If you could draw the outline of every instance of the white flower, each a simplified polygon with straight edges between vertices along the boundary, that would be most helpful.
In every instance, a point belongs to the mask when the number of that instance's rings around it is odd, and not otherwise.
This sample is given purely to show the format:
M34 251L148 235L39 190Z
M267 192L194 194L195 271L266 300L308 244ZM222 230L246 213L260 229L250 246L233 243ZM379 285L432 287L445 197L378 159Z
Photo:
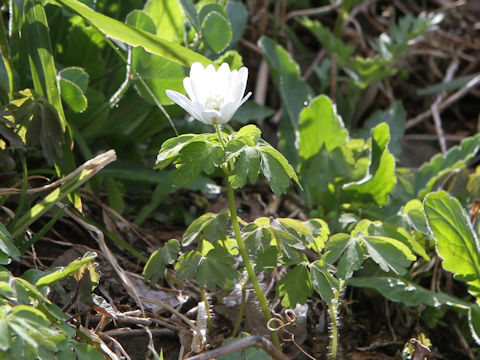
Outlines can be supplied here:
M191 66L190 77L186 77L183 81L184 87L189 98L176 91L170 90L166 90L166 95L185 110L196 119L208 125L221 124L227 123L232 117L237 110L250 96L251 92L242 98L246 88L248 73L248 68L242 67L239 71L235 70L231 71L227 63L223 63L217 71L211 63L205 69L201 63L196 62Z

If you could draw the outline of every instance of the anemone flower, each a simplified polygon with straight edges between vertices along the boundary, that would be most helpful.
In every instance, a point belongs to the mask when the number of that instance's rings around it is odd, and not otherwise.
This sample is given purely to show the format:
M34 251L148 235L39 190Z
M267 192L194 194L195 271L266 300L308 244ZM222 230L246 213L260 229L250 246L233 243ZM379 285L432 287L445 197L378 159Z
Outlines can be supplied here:
M248 68L242 67L239 71L235 70L231 71L229 65L225 62L216 70L214 66L210 64L205 69L200 62L196 62L191 66L190 77L186 77L183 81L184 88L189 98L176 91L170 90L166 90L166 95L173 101L189 113L194 118L208 125L221 125L227 123L232 117L237 110L250 96L251 92L244 96L248 75Z

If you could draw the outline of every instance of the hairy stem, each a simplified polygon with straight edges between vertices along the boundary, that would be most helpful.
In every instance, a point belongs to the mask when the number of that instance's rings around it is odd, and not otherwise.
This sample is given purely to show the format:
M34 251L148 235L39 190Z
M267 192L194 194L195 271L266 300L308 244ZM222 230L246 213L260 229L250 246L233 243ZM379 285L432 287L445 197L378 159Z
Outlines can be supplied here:
M233 188L229 180L230 170L227 166L224 169L226 177L226 182L227 194L232 225L239 251L257 297L267 323L272 317L266 297L259 283L250 260L242 238L238 221ZM278 348L280 348L280 344L277 332L270 332L273 344ZM216 130L219 140L224 148L225 147L225 143L220 131L219 126L215 124Z
M338 344L338 311L340 294L342 290L344 285L343 279L339 284L339 288L334 293L335 297L331 301L328 306L329 311L330 315L330 335L329 354L328 356L329 360L337 360Z

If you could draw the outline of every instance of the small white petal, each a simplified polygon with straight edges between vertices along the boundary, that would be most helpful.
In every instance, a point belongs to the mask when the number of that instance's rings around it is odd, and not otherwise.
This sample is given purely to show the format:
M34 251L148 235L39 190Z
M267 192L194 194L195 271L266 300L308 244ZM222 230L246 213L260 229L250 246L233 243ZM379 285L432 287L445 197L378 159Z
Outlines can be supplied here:
M203 110L201 114L201 121L209 125L218 124L222 124L226 122L222 122L221 114L219 111L213 110Z
M194 90L193 89L192 85L192 81L190 77L186 77L183 81L184 88L188 96L192 102L193 102L197 101L197 97Z
M197 119L200 119L200 114L198 114L194 107L192 102L186 97L182 94L176 91L170 90L166 90L166 94L169 98L186 111L192 116Z

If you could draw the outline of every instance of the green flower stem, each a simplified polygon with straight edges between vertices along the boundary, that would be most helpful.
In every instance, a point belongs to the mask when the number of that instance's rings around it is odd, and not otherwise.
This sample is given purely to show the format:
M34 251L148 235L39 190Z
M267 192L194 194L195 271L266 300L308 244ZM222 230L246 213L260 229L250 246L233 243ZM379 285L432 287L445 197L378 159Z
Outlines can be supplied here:
M235 338L239 332L240 326L242 322L245 310L246 300L246 284L248 280L248 274L245 278L244 282L242 282L241 295L241 302L237 319L235 323L234 328L232 332L232 337Z
M270 312L267 300L263 291L261 288L251 263L241 235L236 211L233 188L228 180L228 171L226 171L227 177L227 193L229 205L232 224L240 255L241 255L247 272L260 304L260 306L267 322L272 318L271 312ZM280 344L277 332L271 332L271 337L274 344L277 348L280 348Z
M249 277L258 299L263 313L267 323L272 317L265 294L261 288L251 263L241 235L237 214L235 202L234 191L229 179L230 171L226 166L224 169L227 181L226 180L227 194L232 225L237 243L239 252L242 258ZM270 332L273 344L280 350L280 344L278 335L275 331ZM216 131L221 144L225 149L225 142L221 134L219 126L215 124Z
M331 320L330 328L330 332L329 357L328 355L329 360L337 360L338 344L338 310L340 294L345 283L344 280L340 281L338 290L335 290L335 296L332 300L328 306L329 311Z

